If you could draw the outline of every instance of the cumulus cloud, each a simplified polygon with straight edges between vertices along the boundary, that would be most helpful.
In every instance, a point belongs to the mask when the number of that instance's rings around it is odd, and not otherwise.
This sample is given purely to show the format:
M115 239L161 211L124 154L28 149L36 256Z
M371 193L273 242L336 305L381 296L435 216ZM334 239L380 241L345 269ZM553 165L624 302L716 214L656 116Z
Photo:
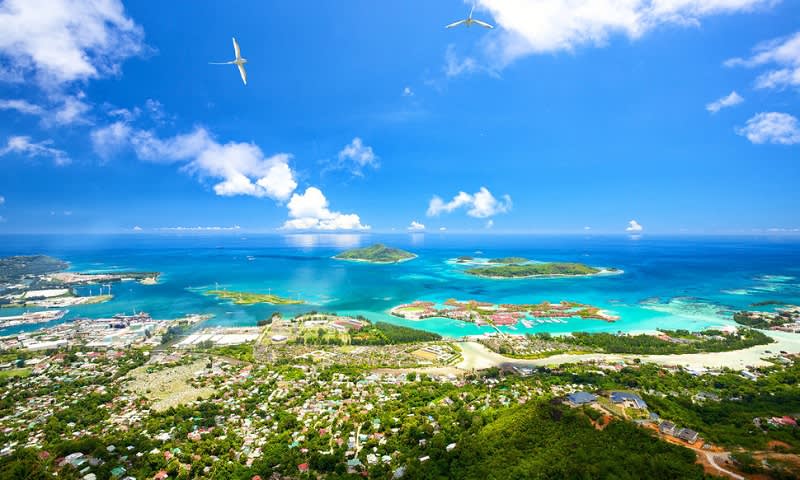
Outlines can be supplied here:
M478 0L479 8L489 12L498 26L498 34L484 37L483 45L495 67L502 67L521 57L533 54L572 51L580 46L604 46L613 35L624 35L631 39L638 39L647 32L663 24L698 25L702 18L710 15L746 12L775 5L780 0Z
M639 224L636 220L630 220L628 226L625 230L628 232L635 233L639 233L643 231L643 226Z
M494 221L491 219L490 219L486 222L485 227L485 228L490 229L494 226Z
M511 209L512 205L511 196L505 195L499 200L493 196L491 192L485 187L481 187L479 191L474 194L469 194L465 192L461 191L448 202L444 202L440 196L433 196L429 203L427 214L429 216L437 216L443 213L449 213L466 206L468 215L477 218L487 218L502 213L506 213Z
M330 210L328 201L320 189L313 187L308 187L303 194L294 193L287 205L290 219L285 222L282 228L289 230L368 230L370 226L362 224L360 218L357 214L345 214Z
M776 112L767 112L765 113L759 113L752 117L747 121L745 126L736 130L737 134L744 136L751 142L755 144L762 144L769 143L776 144L791 145L800 143L800 124L797 118L789 114Z
M800 86L800 31L789 36L777 38L757 45L753 50L753 54L748 58L733 58L726 61L725 65L731 67L738 66L753 68L769 65L774 67L759 75L756 80L755 85L757 89L777 89Z
M229 142L223 144L216 141L206 129L197 126L192 132L161 139L152 131L134 129L122 121L92 131L91 136L94 150L101 156L106 158L124 148L131 146L139 159L156 163L180 163L182 169L201 178L209 178L219 181L213 187L216 194L222 196L244 195L258 197L267 197L281 201L286 201L298 185L289 164L290 154L279 153L267 158L258 146L252 143Z
M0 6L0 56L0 79L11 80L32 76L40 85L51 88L70 82L89 79L118 73L121 61L129 57L143 52L143 30L126 14L120 0L5 0Z
M6 147L0 148L0 156L11 154L25 155L32 158L37 157L48 157L52 159L55 165L59 166L68 165L71 161L66 152L52 147L52 140L48 140L36 143L31 141L30 136L13 136L8 139Z
M407 97L415 96L414 95L414 93L410 86L405 86L402 92L402 96Z
M712 113L717 113L722 109L734 106L739 104L743 102L744 100L736 91L732 91L730 94L719 99L706 105L706 110Z
M378 158L371 147L364 144L361 138L356 137L337 154L338 162L330 168L336 170L341 169L348 170L354 175L363 176L363 170L367 167L378 168L379 165Z
M425 226L425 225L415 220L410 223L410 224L408 228L409 231L424 231L426 227Z
M144 230L139 226L137 225L132 228L132 230L138 232Z

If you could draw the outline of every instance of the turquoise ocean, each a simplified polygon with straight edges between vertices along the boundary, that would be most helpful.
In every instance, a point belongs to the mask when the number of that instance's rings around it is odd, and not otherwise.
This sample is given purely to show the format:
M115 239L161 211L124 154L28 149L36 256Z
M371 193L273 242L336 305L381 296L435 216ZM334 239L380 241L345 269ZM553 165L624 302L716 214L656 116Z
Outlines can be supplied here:
M147 286L132 282L113 284L113 300L103 304L73 307L60 323L78 317L103 318L118 313L147 312L158 319L170 319L193 313L213 314L204 326L251 326L276 311L290 315L312 310L363 315L369 319L411 326L453 337L485 333L492 329L445 319L410 321L389 316L388 312L393 306L415 300L473 299L498 303L511 303L570 300L598 306L622 317L615 324L594 320L571 319L565 324L550 323L505 330L509 333L591 331L628 332L651 331L659 328L696 330L730 324L732 312L766 300L800 304L800 237L753 237L565 236L422 234L325 234L259 235L232 233L213 235L24 235L0 236L0 256L46 254L70 261L70 270L80 272L142 270L163 272L157 285ZM452 260L463 255L478 257L522 256L537 261L568 261L624 270L621 275L576 278L499 280L470 277ZM378 265L334 260L330 257L343 250L378 242L412 251L419 258L398 264ZM213 288L274 294L306 300L307 305L277 306L264 304L240 306L202 294ZM0 330L0 336L40 328L51 323ZM80 287L81 294L96 293L96 287ZM20 309L2 309L0 315L19 314Z

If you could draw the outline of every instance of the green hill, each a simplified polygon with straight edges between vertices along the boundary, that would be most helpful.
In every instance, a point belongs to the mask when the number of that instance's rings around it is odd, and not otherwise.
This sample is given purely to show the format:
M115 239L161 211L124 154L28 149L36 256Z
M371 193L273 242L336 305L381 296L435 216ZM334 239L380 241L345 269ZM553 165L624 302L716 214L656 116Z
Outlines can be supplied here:
M333 258L342 260L361 261L373 263L395 263L416 258L415 254L400 249L388 247L382 244L375 244L367 247L348 250L338 254Z
M511 278L518 278L542 276L570 276L593 275L599 273L599 269L578 263L540 263L536 264L515 264L473 268L465 272L471 275L486 277Z
M35 255L33 256L13 256L0 258L0 282L19 282L24 276L41 275L61 271L68 268L69 264L59 259L53 257L42 255Z
M407 473L412 478L502 479L703 479L703 469L695 463L695 454L690 450L661 441L643 429L624 421L613 421L602 430L597 430L580 410L566 408L560 405L541 402L517 407L501 413L496 419L478 430L462 436L451 456L439 455L424 464L413 464ZM417 465L420 471L412 470Z

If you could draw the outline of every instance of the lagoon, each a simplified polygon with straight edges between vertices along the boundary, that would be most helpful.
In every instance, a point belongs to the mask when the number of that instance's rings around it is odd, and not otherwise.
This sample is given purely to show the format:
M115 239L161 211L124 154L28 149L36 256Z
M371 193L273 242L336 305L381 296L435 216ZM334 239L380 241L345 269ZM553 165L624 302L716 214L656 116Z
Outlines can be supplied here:
M351 314L432 331L451 338L492 332L491 327L479 327L454 320L434 319L415 321L394 318L387 312L396 305L417 300L443 302L449 298L482 300L494 303L527 303L568 300L593 305L621 317L615 324L594 320L570 319L566 322L500 328L508 333L589 331L632 332L652 331L658 328L695 330L732 324L732 312L758 302L776 300L792 304L800 304L800 240L796 237L687 237L566 235L562 236L525 235L393 234L297 234L289 235L236 233L215 235L16 235L0 237L0 255L48 254L69 261L71 271L162 271L157 285L124 282L114 286L114 300L101 304L74 307L59 323L78 317L106 317L120 312L146 311L156 318L175 318L192 313L207 313L215 315L204 326L252 326L276 311L289 315L314 310ZM507 281L476 277L463 272L470 266L452 261L464 255L486 258L518 256L541 262L580 262L591 266L621 268L621 275L567 278L536 278ZM332 257L343 250L381 243L413 252L417 259L390 265L336 261ZM239 305L203 293L215 289L273 294L307 301L305 305ZM41 324L0 330L0 336L49 325ZM25 312L19 309L2 309L1 316ZM82 293L93 287L78 287Z

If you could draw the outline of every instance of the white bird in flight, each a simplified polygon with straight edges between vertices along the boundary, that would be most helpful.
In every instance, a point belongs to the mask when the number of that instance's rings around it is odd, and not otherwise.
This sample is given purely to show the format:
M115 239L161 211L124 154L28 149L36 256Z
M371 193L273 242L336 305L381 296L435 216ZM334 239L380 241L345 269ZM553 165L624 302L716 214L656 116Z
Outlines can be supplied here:
M244 65L247 61L246 59L241 57L239 45L235 38L232 38L235 54L235 60L228 62L209 62L210 64L219 65L223 65L234 64L238 67L242 80L245 85L247 84L247 74Z
M453 28L463 24L467 27L469 27L473 24L476 24L485 28L491 29L495 28L488 23L474 18L473 17L474 6L473 6L468 17L466 19L455 22L448 25L444 28Z

